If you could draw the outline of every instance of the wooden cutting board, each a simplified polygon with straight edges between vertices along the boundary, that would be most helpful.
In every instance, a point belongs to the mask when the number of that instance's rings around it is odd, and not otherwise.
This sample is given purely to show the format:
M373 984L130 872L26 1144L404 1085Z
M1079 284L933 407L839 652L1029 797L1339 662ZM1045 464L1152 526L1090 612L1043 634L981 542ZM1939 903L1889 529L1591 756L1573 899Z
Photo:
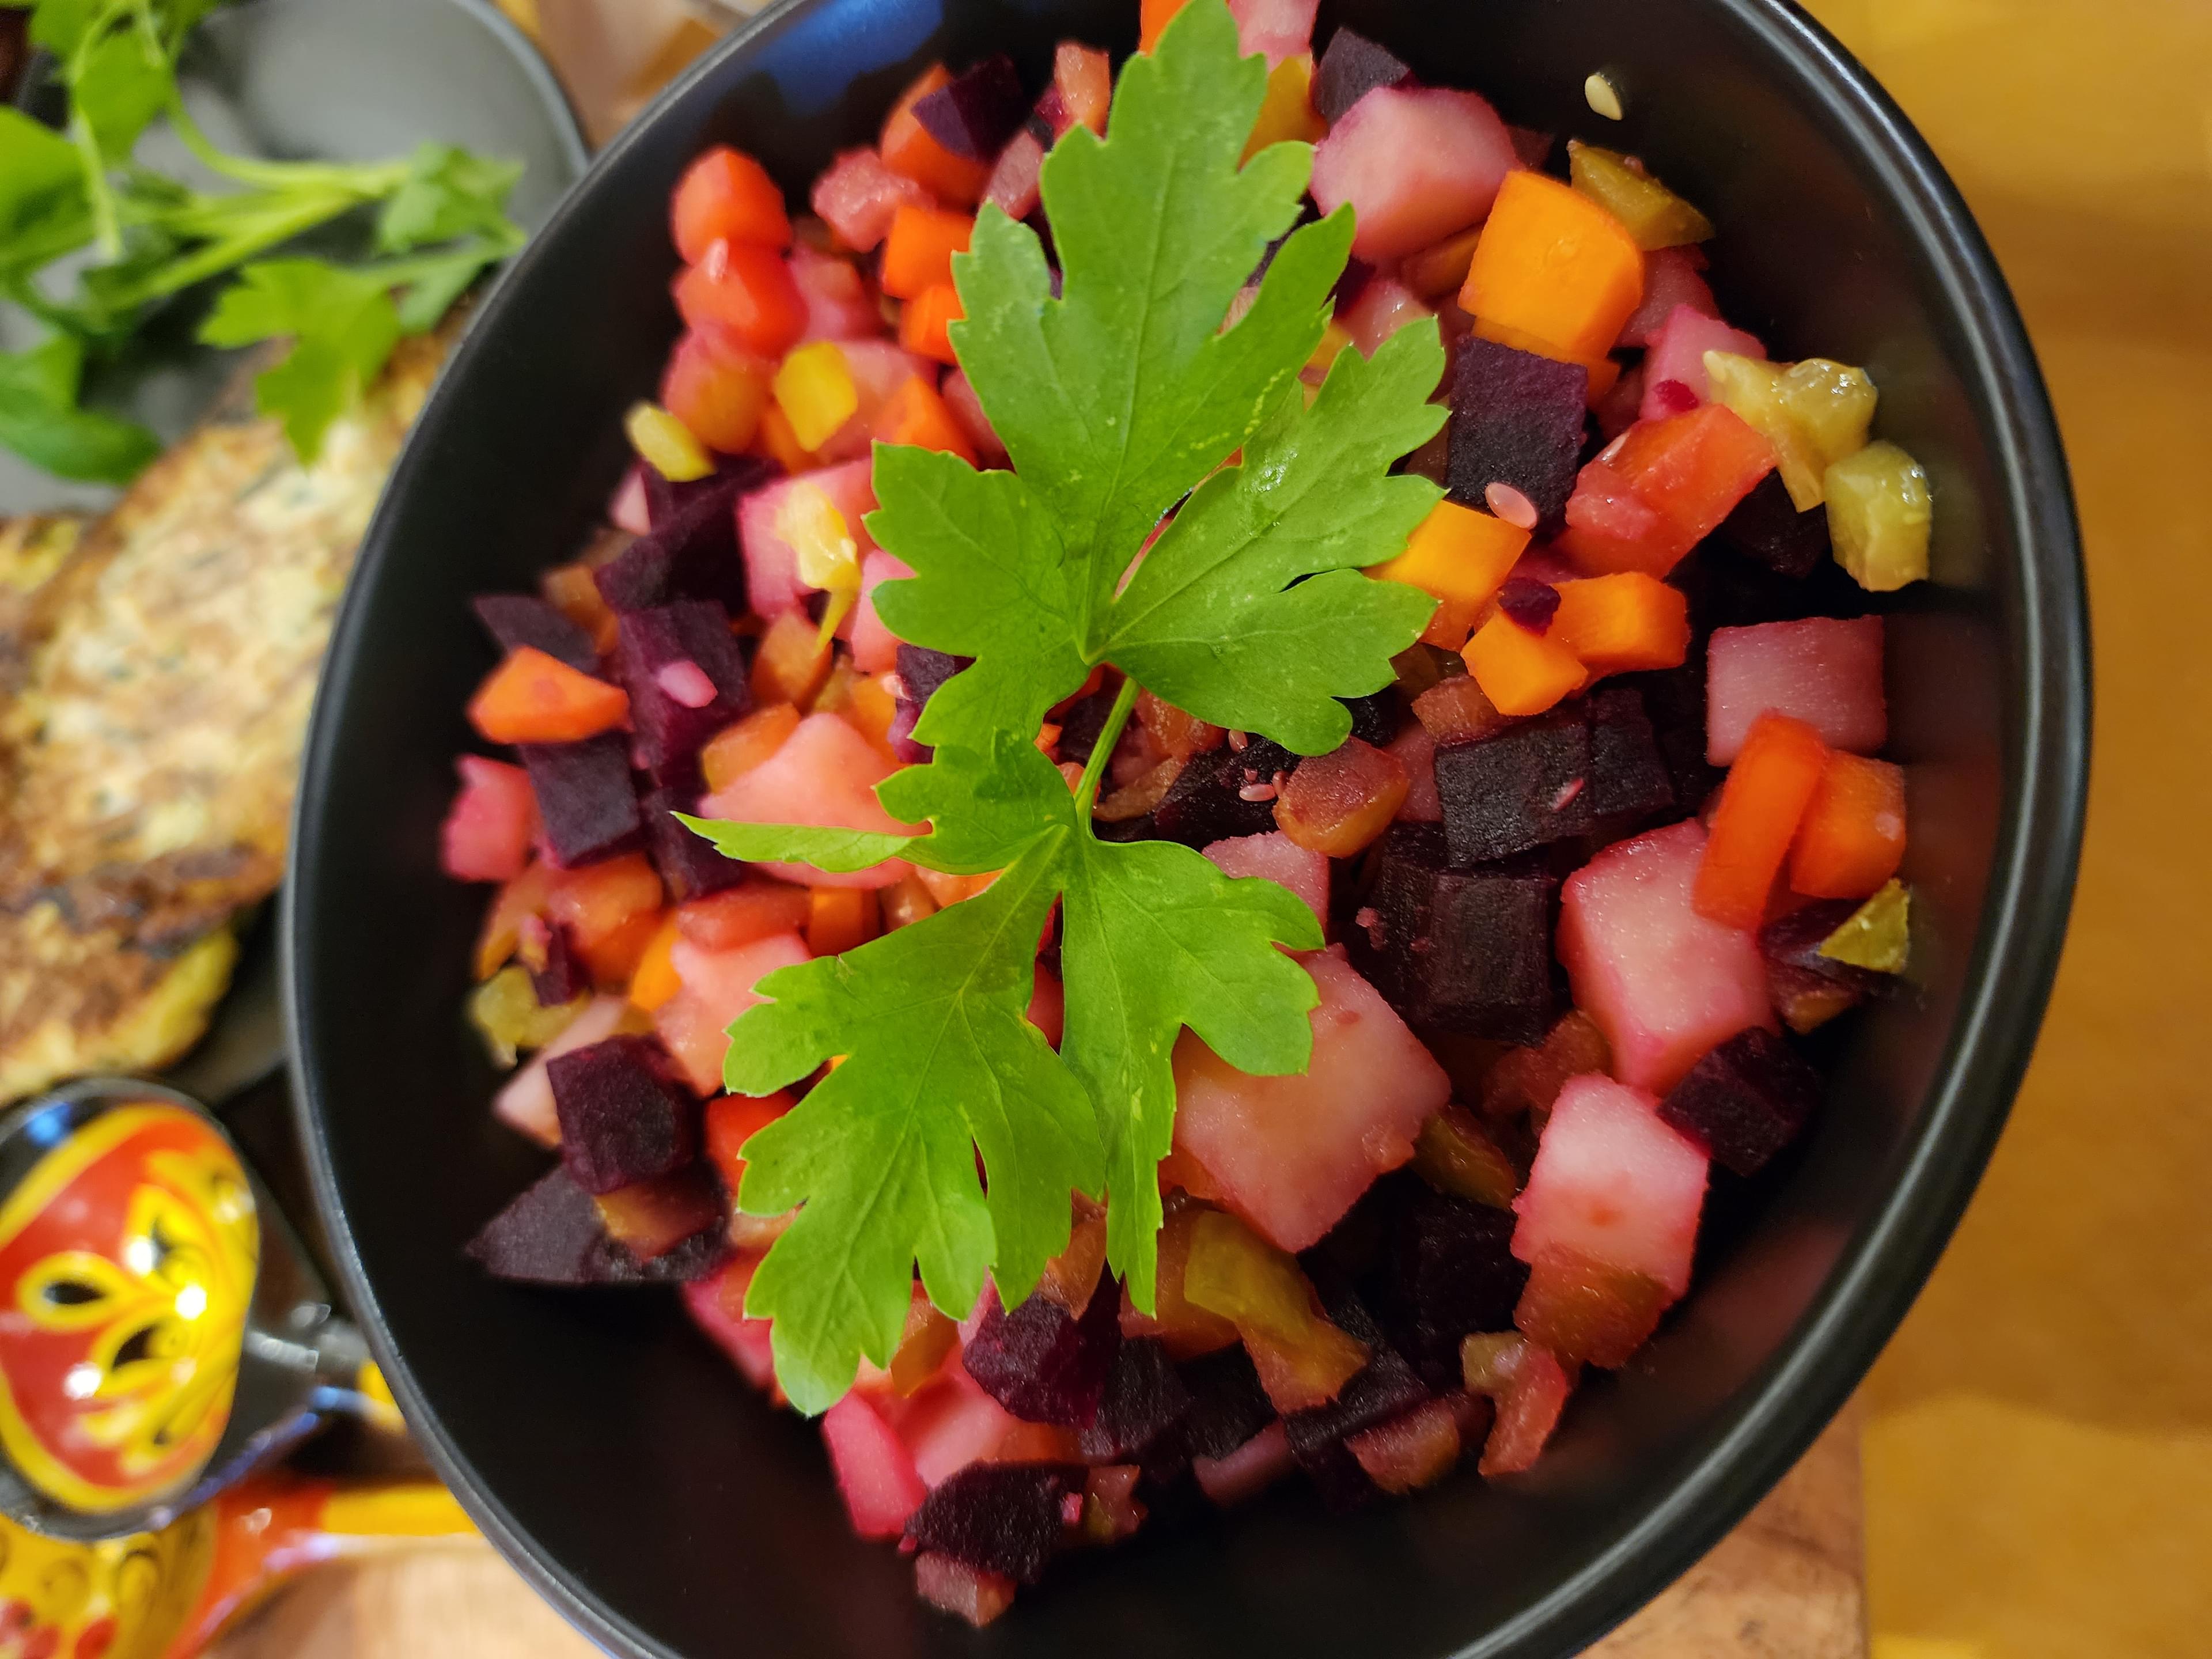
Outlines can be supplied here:
M1744 1522L1667 1592L1591 1651L1597 1659L1864 1659L1866 1653L1858 1441L1856 1417L1847 1413ZM487 1545L471 1540L351 1566L324 1569L285 1593L216 1647L211 1659L588 1659L598 1651L562 1622Z

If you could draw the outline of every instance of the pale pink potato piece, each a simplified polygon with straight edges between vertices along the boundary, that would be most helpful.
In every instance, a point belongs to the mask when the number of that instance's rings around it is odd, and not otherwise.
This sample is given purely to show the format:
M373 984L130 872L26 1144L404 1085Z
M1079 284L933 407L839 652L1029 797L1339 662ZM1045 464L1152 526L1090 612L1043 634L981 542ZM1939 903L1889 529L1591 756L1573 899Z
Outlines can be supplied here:
M1227 0L1237 25L1240 49L1244 55L1264 54L1271 71L1285 59L1310 51L1319 0Z
M1881 617L1850 619L1821 617L1715 629L1708 651L1708 763L1723 767L1733 763L1758 715L1771 710L1807 722L1832 747L1871 757L1887 741L1887 709L1883 678L1884 628Z
M1595 1020L1610 1043L1615 1073L1623 1083L1664 1093L1709 1049L1752 1025L1775 1030L1765 969L1753 932L1728 928L1698 914L1691 903L1694 882L1707 837L1704 826L1692 819L1608 848L1565 884L1557 940L1557 953L1568 971L1575 1004Z
M1261 878L1277 882L1304 901L1325 927L1328 915L1330 871L1328 855L1297 846L1281 830L1219 841L1203 848L1203 855L1231 878Z
M1596 1073L1571 1079L1561 1090L1541 1137L1528 1184L1513 1206L1518 1219L1511 1243L1513 1255L1528 1262L1547 1251L1565 1250L1599 1264L1653 1279L1677 1298L1687 1291L1709 1162L1698 1147L1657 1117L1657 1097Z
M804 607L812 590L799 580L796 551L777 530L778 517L791 492L803 485L821 489L846 520L848 529L863 556L873 548L862 520L876 507L872 461L866 458L781 479L741 497L737 507L738 530L745 562L750 608L766 621Z
M852 644L854 665L862 674L878 675L895 669L899 640L880 620L874 602L874 589L884 581L914 577L912 568L891 555L879 550L867 553L861 564L861 590L859 600L838 632Z
M1507 173L1520 165L1509 131L1489 103L1474 94L1443 88L1375 88L1358 100L1316 148L1310 191L1324 215L1349 202L1358 216L1352 254L1372 264L1419 251L1478 222L1486 216Z
M1315 1243L1343 1216L1377 1176L1408 1161L1420 1126L1450 1098L1451 1083L1443 1069L1375 989L1346 962L1339 947L1301 958L1316 981L1322 1002L1310 1016L1315 1041L1310 1069L1302 1075L1255 1078L1231 1067L1187 1030L1174 1053L1178 1102L1174 1144L1200 1164L1237 1213L1282 1249L1297 1251Z
M591 1002L560 1035L522 1066L496 1093L493 1108L495 1115L511 1127L548 1147L558 1146L562 1139L547 1066L551 1058L589 1046L615 1034L629 1006L623 998L602 994Z
M927 1489L916 1471L912 1455L865 1395L854 1390L830 1407L822 1419L822 1430L841 1494L844 1498L854 1531L863 1538L887 1539L900 1536L908 1518L927 1497Z
M720 1091L728 1027L742 1012L764 1000L754 988L759 980L775 969L812 960L803 937L794 931L771 935L726 951L708 951L679 937L672 949L672 961L682 988L653 1014L656 1031L688 1081L703 1094Z
M1433 309L1395 280L1377 276L1368 281L1354 301L1337 319L1351 337L1351 343L1364 356L1371 356L1382 343L1405 325L1435 315Z
M1719 316L1711 289L1701 274L1704 256L1692 248L1669 248L1645 253L1644 299L1624 328L1619 344L1623 347L1649 347L1676 307L1686 304L1709 316Z
M787 262L795 283L806 307L807 319L800 344L819 340L854 341L879 337L887 328L883 315L856 268L848 261L800 244L792 248Z
M698 816L746 823L802 825L891 833L919 833L921 826L904 825L883 810L873 787L898 767L836 714L822 713L805 717L774 755L702 800ZM891 859L852 873L832 873L804 864L769 862L756 866L772 877L802 885L878 889L895 884L912 869L905 860Z
M990 1460L1007 1437L1022 1425L975 1382L955 1357L908 1401L887 1400L883 1403L923 1483L932 1489L969 1464Z
M811 187L811 205L847 246L864 252L872 249L888 233L900 205L934 206L933 199L926 186L891 170L872 147L842 151Z
M1685 303L1675 306L1654 339L1644 362L1644 396L1640 414L1647 421L1685 411L1660 388L1669 381L1684 387L1699 405L1711 401L1711 385L1705 361L1707 351L1717 351L1765 361L1766 350L1757 338Z

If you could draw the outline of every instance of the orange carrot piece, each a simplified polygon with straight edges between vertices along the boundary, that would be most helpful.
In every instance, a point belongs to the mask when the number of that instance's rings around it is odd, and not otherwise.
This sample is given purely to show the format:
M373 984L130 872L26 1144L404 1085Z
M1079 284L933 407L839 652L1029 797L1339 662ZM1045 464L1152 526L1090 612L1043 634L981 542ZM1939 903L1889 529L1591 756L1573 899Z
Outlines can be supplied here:
M514 744L569 742L593 737L618 725L629 715L629 697L619 687L585 674L535 647L518 647L483 684L469 705L468 715L476 730L489 742Z
M844 712L845 718L876 748L890 755L890 727L896 715L897 700L889 683L892 676L888 674L857 678L853 685L850 705Z
M1686 661L1691 635L1686 594L1644 573L1632 572L1559 583L1559 605L1551 623L1550 635L1574 653L1594 675L1680 666Z
M1615 344L1622 329L1642 300L1644 258L1633 237L1613 214L1564 183L1533 170L1508 174L1473 257L1460 303L1477 320L1477 331L1486 337L1596 369Z
M1439 502L1411 535L1403 553L1367 570L1370 576L1410 585L1439 599L1439 605L1422 637L1428 642L1455 652L1463 647L1482 607L1493 598L1530 540L1530 532L1489 514L1447 501Z
M534 860L520 875L504 884L487 914L479 933L474 963L476 979L488 980L514 955L519 946L523 923L528 919L544 915L558 871L541 860Z
M1791 857L1790 884L1794 891L1814 899L1859 899L1871 896L1894 876L1901 862L1906 842L1905 776L1901 767L1841 751L1832 752L1798 830Z
M1573 653L1547 635L1535 635L1501 612L1495 615L1477 631L1461 653L1471 676L1500 714L1523 717L1543 713L1582 687L1588 677L1583 665Z
M1455 295L1467 281L1474 252L1482 234L1480 226L1458 234L1407 258L1401 263L1400 281L1422 300L1431 303L1448 295Z
M819 887L810 890L810 912L805 933L809 950L817 957L836 956L856 948L880 932L880 919L877 895L873 890Z
M757 705L783 703L804 706L820 690L830 672L835 647L821 641L819 626L802 611L793 611L779 615L769 626L760 641L751 669L750 689Z
M780 749L799 724L800 716L795 705L778 702L756 710L719 732L703 746L699 760L708 792L720 791L732 780L766 761Z
M920 183L943 199L970 207L981 199L992 170L992 163L957 156L931 135L912 112L915 103L948 83L951 76L942 64L933 65L907 90L885 121L880 144L881 158L890 169Z
M1723 784L1692 891L1693 907L1699 915L1724 926L1748 931L1759 926L1774 884L1829 759L1829 750L1817 732L1807 723L1770 711L1756 720Z
M704 1152L722 1179L726 1193L733 1199L738 1195L746 1164L740 1150L753 1135L788 1112L797 1103L788 1093L780 1091L763 1097L723 1095L708 1101L704 1110L703 1131Z
M1188 0L1140 0L1140 52L1148 52L1153 50L1168 23L1179 13Z
M904 305L900 319L900 343L908 350L951 366L957 362L949 335L949 325L965 315L957 291L951 283L930 286Z
M778 464L788 476L818 468L821 464L819 458L804 447L780 404L771 399L763 410L754 442L754 449Z
M610 992L619 991L633 980L647 951L659 929L662 919L658 909L641 912L591 945L578 947L578 954L592 975L595 988Z
M739 885L681 905L677 912L681 937L704 950L717 951L735 949L776 933L803 930L811 911L810 890L763 878L749 878Z
M872 434L879 441L892 445L908 445L953 454L973 466L978 460L972 441L939 393L921 375L906 380L878 412Z
M672 949L679 935L677 914L672 909L659 924L640 959L629 987L628 999L632 1005L645 1012L653 1012L672 999L682 988L673 963Z
M909 300L932 286L952 282L952 257L969 251L975 221L970 215L905 204L899 205L883 248L880 283L884 293Z

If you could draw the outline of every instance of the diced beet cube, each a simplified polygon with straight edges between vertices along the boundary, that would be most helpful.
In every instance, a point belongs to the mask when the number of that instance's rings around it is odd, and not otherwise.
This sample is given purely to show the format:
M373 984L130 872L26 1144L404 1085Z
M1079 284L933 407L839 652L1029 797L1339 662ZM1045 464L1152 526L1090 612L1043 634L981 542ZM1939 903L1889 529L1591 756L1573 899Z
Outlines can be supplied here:
M1300 757L1269 740L1254 737L1239 750L1232 744L1192 757L1152 813L1151 826L1154 836L1198 848L1221 840L1270 833L1277 828L1273 792L1252 799L1297 769Z
M1812 574L1832 552L1825 511L1798 511L1778 471L1768 475L1724 520L1715 535L1726 545L1781 576L1800 580Z
M1330 861L1326 854L1297 845L1279 830L1268 834L1236 838L1210 844L1201 850L1206 857L1231 878L1262 878L1277 882L1303 899L1314 912L1317 921L1327 924L1330 884Z
M1704 826L1693 819L1612 846L1566 881L1563 892L1556 951L1568 971L1576 1004L1596 1023L1610 1045L1615 1074L1627 1084L1659 1091L1671 1088L1705 1051L1745 1028L1773 1026L1764 965L1754 933L1714 924L1694 910L1691 895L1707 838Z
M1708 650L1707 759L1717 767L1734 762L1753 722L1764 713L1778 712L1807 722L1832 747L1866 756L1877 753L1887 741L1887 727L1883 677L1884 635L1881 617L1870 616L1849 620L1825 617L1715 629Z
M856 1534L864 1538L887 1539L901 1536L909 1518L927 1499L927 1492L915 1470L911 1455L864 1394L849 1392L823 1415L821 1430Z
M963 1350L963 1363L969 1374L1010 1413L1027 1421L1084 1428L1094 1422L1120 1341L1119 1297L1110 1283L1093 1294L1081 1318L1074 1317L1051 1298L1034 1294L1011 1312L994 1300Z
M1011 58L1002 53L988 58L915 102L911 112L928 133L953 155L972 161L991 161L1023 123L1030 106Z
M1429 1387L1442 1392L1456 1387L1461 1380L1461 1341L1468 1334L1506 1328L1529 1275L1510 1248L1516 1223L1510 1212L1436 1191L1423 1182L1414 1182L1411 1200L1397 1218L1380 1295L1380 1312L1390 1340Z
M1492 107L1474 93L1400 85L1370 89L1340 118L1316 149L1310 193L1325 215L1350 202L1357 213L1352 255L1372 263L1413 253L1479 222L1487 215L1504 178L1519 163L1510 134Z
M589 634L546 600L535 595L489 594L473 600L475 613L504 652L532 647L585 673L597 674L599 659Z
M1058 753L1062 763L1087 763L1116 697L1114 690L1103 687L1062 712L1059 719L1060 732Z
M647 848L675 902L681 903L728 889L744 880L747 866L720 854L710 842L685 827L672 815L678 811L690 811L697 803L685 793L663 788L647 796L642 803L647 834Z
M1082 1498L1087 1472L1082 1465L1065 1463L977 1463L957 1472L935 1488L907 1522L906 1536L922 1550L939 1553L977 1568L1002 1574L1021 1583L1036 1583L1061 1540L1066 1499Z
M726 1236L720 1225L702 1232L650 1261L642 1263L608 1236L596 1203L559 1165L527 1189L483 1229L467 1247L466 1254L495 1277L515 1282L564 1286L691 1282L715 1272L730 1253Z
M1171 1473L1187 1455L1180 1429L1194 1402L1162 1341L1153 1338L1134 1338L1121 1341L1091 1423L1082 1431L1079 1446L1086 1461L1101 1463L1138 1462L1152 1471Z
M1193 1457L1223 1458L1248 1443L1275 1418L1275 1413L1247 1351L1239 1344L1184 1363L1177 1372L1192 1401L1182 1420L1182 1437Z
M1352 736L1378 748L1386 746L1397 737L1402 719L1400 700L1395 686L1387 686L1381 690L1361 697L1340 699L1352 716Z
M573 869L632 849L642 837L642 818L631 775L629 736L618 731L571 743L520 745L518 754L531 778L546 841L555 863Z
M642 1036L616 1036L555 1058L547 1068L561 1127L563 1164L580 1188L592 1194L605 1194L627 1185L673 1173L696 1160L700 1144L700 1106L695 1096L667 1075L657 1047Z
M1440 744L1435 751L1435 775L1453 863L1466 865L1501 859L1582 835L1594 824L1589 790L1592 754L1589 729L1582 707L1572 704L1471 743Z
M1600 826L1627 823L1669 809L1676 804L1668 768L1639 690L1632 686L1607 685L1592 693L1586 701L1591 742L1590 811Z
M1708 1173L1705 1153L1661 1117L1653 1095L1597 1074L1570 1079L1562 1089L1543 1132L1527 1186L1514 1204L1518 1220L1510 1245L1515 1256L1531 1264L1547 1251L1565 1251L1610 1268L1650 1277L1674 1299L1686 1291Z
M895 704L892 719L886 733L889 746L896 758L905 764L927 764L933 757L933 747L916 742L913 736L921 711L920 704L901 698Z
M1330 1322L1369 1347L1369 1363L1346 1383L1336 1399L1323 1406L1290 1413L1283 1419L1292 1458L1319 1486L1326 1500L1337 1508L1352 1507L1373 1495L1372 1484L1343 1443L1348 1438L1398 1417L1429 1400L1430 1393L1405 1358L1390 1345L1376 1320L1354 1292L1343 1288L1323 1297Z
M1826 901L1796 910L1766 925L1759 934L1759 946L1768 965L1770 991L1778 1014L1791 1030L1804 1035L1888 987L1889 977L1820 955L1819 947L1859 908L1854 901Z
M1450 1079L1376 990L1334 949L1304 957L1319 996L1310 1018L1314 1040L1310 1066L1301 1074L1258 1077L1237 1070L1188 1032L1176 1045L1175 1066L1178 1104L1174 1146L1203 1167L1231 1207L1279 1249L1296 1252L1325 1236L1378 1175L1409 1161L1419 1127L1450 1097Z
M689 788L698 781L697 753L710 737L750 711L747 668L723 605L714 601L689 601L621 613L617 654L617 674L628 695L638 750L656 781L666 787Z
M1538 860L1522 860L1455 869L1442 833L1430 826L1401 823L1387 833L1368 901L1344 937L1352 962L1411 1025L1510 1042L1540 1042L1549 1026L1552 1011L1551 878Z
M1339 27L1316 66L1310 93L1313 106L1324 120L1334 125L1367 93L1379 87L1398 87L1413 77L1410 67L1382 46L1347 27Z
M1620 676L1612 682L1613 687L1640 691L1665 763L1676 809L1694 814L1720 781L1721 773L1706 761L1705 714L1706 697L1702 651L1693 651L1686 662L1677 668Z
M905 698L919 706L926 706L937 690L946 681L973 664L974 659L957 656L902 641L896 651L896 669L904 689Z
M711 477L685 485L669 485L647 469L649 497L658 497L651 530L593 574L601 597L617 611L645 609L683 599L720 600L733 616L749 609L745 568L740 556L735 511L741 496L758 489L775 469L757 457L730 458Z
M1705 1149L1713 1159L1741 1176L1754 1175L1798 1134L1820 1102L1820 1079L1814 1070L1783 1038L1757 1027L1735 1035L1708 1053L1667 1096L1658 1109L1661 1119Z
M1294 1467L1281 1421L1272 1421L1242 1444L1218 1458L1194 1457L1191 1473L1205 1497L1218 1507L1230 1507L1254 1496L1286 1476Z
M1582 457L1589 382L1587 369L1472 336L1460 343L1453 353L1449 395L1449 474L1452 499L1482 510L1490 483L1504 483L1527 496L1545 527L1557 528L1573 491Z
M591 975L571 943L569 931L557 923L547 928L544 966L532 970L533 991L540 1006L549 1007L562 1006L591 989Z

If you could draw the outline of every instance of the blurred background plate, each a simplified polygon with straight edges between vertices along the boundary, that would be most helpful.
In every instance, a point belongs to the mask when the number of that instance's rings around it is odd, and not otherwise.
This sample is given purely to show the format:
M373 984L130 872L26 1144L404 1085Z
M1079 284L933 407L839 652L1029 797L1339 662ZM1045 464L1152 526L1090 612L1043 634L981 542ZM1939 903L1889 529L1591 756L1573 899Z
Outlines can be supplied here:
M197 33L183 65L187 104L218 145L264 158L364 161L404 155L426 141L441 141L525 164L511 204L516 221L533 230L586 165L585 138L562 89L532 44L489 0L239 0L211 16ZM235 355L198 346L191 338L206 296L188 295L150 331L147 354L94 377L89 400L149 426L167 442L191 428L235 368ZM62 507L103 508L118 491L56 480L0 450L0 516ZM208 183L176 141L158 128L143 141L142 157L165 172ZM36 339L35 328L13 312L0 319L0 349L19 349ZM46 114L35 64L18 98L36 112Z

